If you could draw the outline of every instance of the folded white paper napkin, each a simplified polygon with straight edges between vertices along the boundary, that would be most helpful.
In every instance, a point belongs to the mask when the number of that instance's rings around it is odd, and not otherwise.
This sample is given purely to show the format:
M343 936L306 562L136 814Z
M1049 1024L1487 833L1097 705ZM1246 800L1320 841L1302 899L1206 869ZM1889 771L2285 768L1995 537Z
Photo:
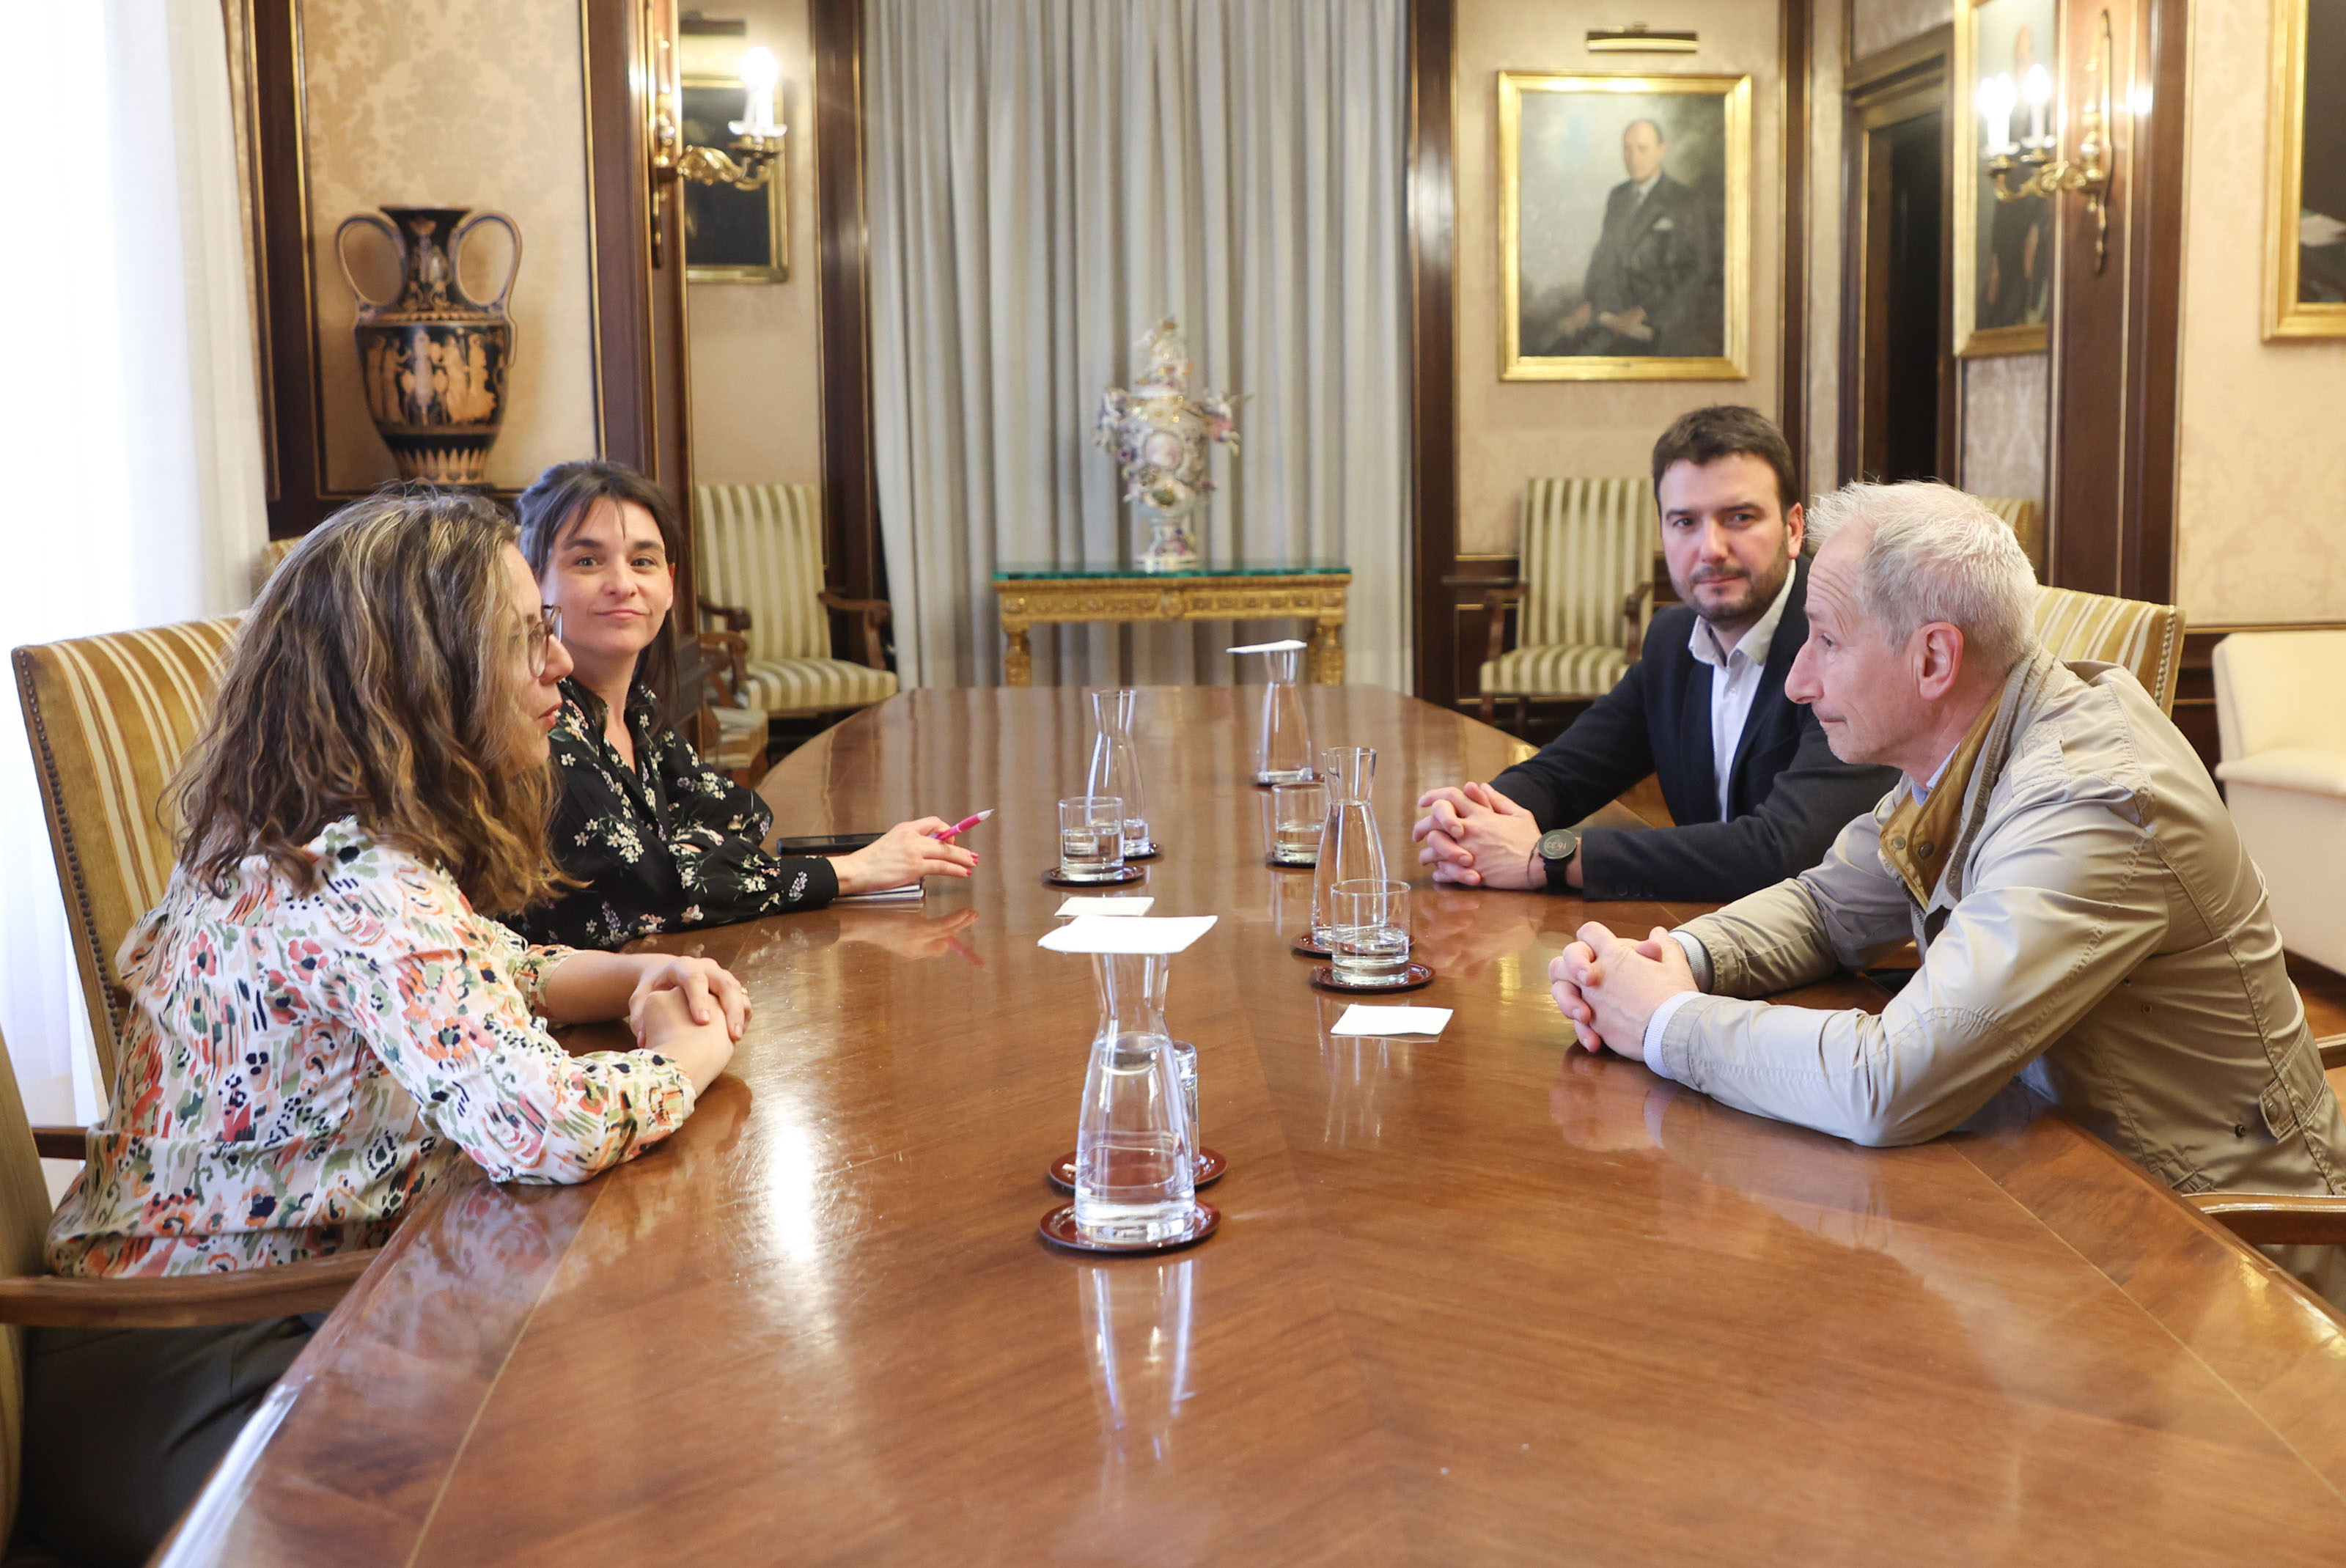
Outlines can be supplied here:
M1232 647L1225 651L1233 654L1248 654L1305 649L1307 644L1300 640L1286 639L1267 643Z
M1145 916L1153 904L1153 896L1120 897L1096 897L1072 896L1066 899L1056 911L1058 918L1072 918L1091 915L1130 918Z
M1342 1036L1383 1036L1411 1033L1439 1035L1452 1016L1451 1009L1433 1007L1355 1005L1351 1005L1331 1030L1331 1034Z
M1218 917L1120 918L1086 914L1043 936L1037 945L1049 950L1075 953L1177 953L1185 950L1214 924Z

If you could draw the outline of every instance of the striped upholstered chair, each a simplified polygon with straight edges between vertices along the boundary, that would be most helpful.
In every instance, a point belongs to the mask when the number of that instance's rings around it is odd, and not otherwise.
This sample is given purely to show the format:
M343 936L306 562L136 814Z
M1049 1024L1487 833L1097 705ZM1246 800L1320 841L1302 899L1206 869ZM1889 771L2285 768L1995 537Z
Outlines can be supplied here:
M885 668L879 627L890 615L886 602L846 600L823 589L822 529L818 492L809 484L696 485L694 515L700 609L748 638L744 688L750 704L772 716L793 716L862 708L883 700L898 690L897 676ZM832 657L829 613L832 609L861 616L862 634L862 663Z
M2165 713L2171 712L2185 632L2185 618L2179 607L2053 587L2039 587L2034 626L2039 642L2064 660L2118 664L2130 669Z
M1638 653L1652 602L1652 563L1659 535L1651 489L1643 478L1532 480L1523 507L1522 575L1516 583L1494 589L1484 596L1491 628L1488 656L1480 671L1482 718L1491 722L1496 697L1530 697L1591 699L1609 690ZM1519 604L1517 647L1503 652L1506 605Z
M163 810L163 790L204 718L219 665L240 619L228 617L16 648L15 668L103 1082L113 1083L124 1016L114 955L133 925L160 901L176 858L175 828Z

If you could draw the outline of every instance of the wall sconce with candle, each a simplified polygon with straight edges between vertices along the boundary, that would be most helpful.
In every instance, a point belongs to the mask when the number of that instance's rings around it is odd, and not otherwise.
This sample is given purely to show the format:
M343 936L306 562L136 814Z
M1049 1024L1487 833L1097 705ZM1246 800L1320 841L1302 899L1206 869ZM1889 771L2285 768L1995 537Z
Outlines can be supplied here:
M678 127L679 86L672 76L663 82L656 125L652 165L656 179L672 182L679 178L707 185L729 185L743 190L761 189L775 174L788 128L777 120L774 110L780 69L770 49L759 46L745 52L740 68L744 104L743 117L728 125L736 138L727 149L685 143Z
M2000 202L2012 202L2035 195L2054 196L2063 191L2082 192L2096 224L2095 271L2099 274L2106 264L2110 178L2110 136L2114 118L2111 21L2107 9L2100 14L2099 35L2088 69L2091 82L2080 110L2081 135L2076 158L2059 158L2053 78L2041 64L2032 66L2016 84L2009 71L1980 79L1974 101L1983 119L1983 160ZM2012 132L2025 105L2027 134L2015 139Z

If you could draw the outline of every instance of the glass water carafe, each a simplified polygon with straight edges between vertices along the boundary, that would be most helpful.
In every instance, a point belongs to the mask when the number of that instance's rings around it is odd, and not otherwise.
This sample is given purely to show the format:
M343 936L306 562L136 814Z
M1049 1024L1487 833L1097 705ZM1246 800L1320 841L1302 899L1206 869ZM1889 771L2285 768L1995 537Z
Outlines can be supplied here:
M1075 1222L1093 1240L1140 1244L1171 1240L1189 1230L1195 1221L1194 1143L1174 1050L1164 1023L1163 1001L1169 954L1095 954L1102 1012L1085 1082L1076 1151Z
M1096 732L1088 767L1086 794L1114 797L1123 800L1123 852L1127 860L1154 854L1133 732L1138 692L1128 688L1089 693Z
M1313 777L1311 769L1312 747L1297 685L1304 651L1301 647L1270 649L1265 652L1270 681L1264 694L1254 782L1264 785L1306 781Z
M1344 881L1387 878L1386 862L1372 801L1376 754L1372 748L1340 747L1321 752L1321 769L1328 790L1328 809L1315 872L1311 930L1312 945L1331 952L1335 884Z

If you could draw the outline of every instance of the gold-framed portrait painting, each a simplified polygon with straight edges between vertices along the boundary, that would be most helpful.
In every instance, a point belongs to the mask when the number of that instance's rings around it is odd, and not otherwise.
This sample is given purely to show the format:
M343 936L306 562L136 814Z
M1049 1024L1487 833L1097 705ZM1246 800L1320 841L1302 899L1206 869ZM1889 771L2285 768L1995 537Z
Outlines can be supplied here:
M2346 96L2335 89L2346 77L2346 0L2276 0L2269 178L2264 335L2265 339L2346 337ZM2328 88L2318 96L2307 92L2310 83Z
M1739 380L1748 375L1750 253L1750 78L1747 76L1632 76L1503 72L1499 76L1503 381Z
M1953 340L1957 355L1974 357L2044 351L2048 348L2054 258L2053 204L2047 196L2033 194L2008 201L2001 199L1984 162L1985 121L1973 103L1991 82L2002 89L2004 103L2014 105L2007 135L2014 142L2057 135L2058 0L1962 0L1956 9L1950 119L1961 127L1955 137ZM2035 104L2030 103L2032 78L2037 83Z
M772 166L772 175L762 188L745 191L733 186L682 181L687 280L691 282L782 283L789 280L787 153ZM686 144L727 149L735 138L728 125L743 113L743 90L740 80L688 76L681 81L680 132Z

